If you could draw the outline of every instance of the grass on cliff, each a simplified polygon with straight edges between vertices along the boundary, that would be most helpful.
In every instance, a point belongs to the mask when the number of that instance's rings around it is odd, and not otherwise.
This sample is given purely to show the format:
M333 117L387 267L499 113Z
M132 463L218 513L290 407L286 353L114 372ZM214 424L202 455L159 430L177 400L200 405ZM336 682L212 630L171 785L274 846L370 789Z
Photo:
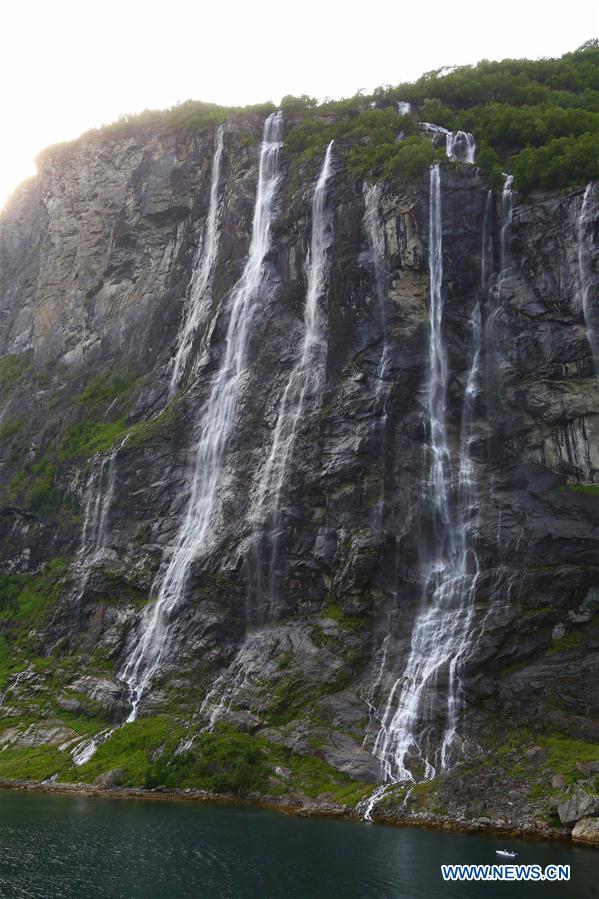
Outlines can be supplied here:
M28 626L38 625L43 622L61 592L62 580L68 568L69 560L62 557L56 557L45 565L42 571L37 574L20 573L0 574L0 620Z
M104 452L111 448L118 439L124 437L127 432L125 420L132 403L138 381L137 376L129 371L115 372L111 370L98 373L87 383L75 398L75 406L81 409L84 416L69 426L64 433L57 452L57 461L62 462L77 458L89 458L97 453Z
M553 772L563 775L568 783L572 783L581 778L581 773L576 767L578 763L593 762L599 762L599 744L575 739L560 733L550 733L539 737L538 743L548 750L548 765Z
M0 390L4 390L9 387L11 387L19 381L23 375L31 366L31 353L28 352L20 355L14 354L8 354L0 358Z
M591 496L599 496L599 484L574 484L568 483L568 484L560 486L560 492L566 491L570 493L576 493Z
M21 780L42 781L57 773L64 771L70 758L63 752L54 747L46 746L39 746L34 748L4 749L0 754L0 778L9 780Z
M24 646L29 654L32 650L30 634L31 629L42 625L55 607L61 595L65 576L68 569L69 560L62 557L56 557L45 565L43 569L36 574L18 573L0 574L0 622L3 632L0 642L0 687L4 685L9 674L23 667L23 659L21 650Z
M192 751L171 757L166 754L160 757L147 773L144 785L204 789L218 793L241 795L253 792L281 795L290 792L300 792L312 799L325 795L339 802L354 804L368 791L369 785L355 782L317 757L300 755L285 747L274 745L263 738L236 731L227 727L222 727L198 736Z
M127 437L127 446L142 446L155 439L176 421L178 410L177 397L154 419L127 424L127 420L142 380L130 371L108 371L98 373L86 383L75 396L71 407L77 419L66 426L56 417L49 422L49 430L55 434L45 448L37 451L36 458L24 461L29 448L25 433L28 422L20 416L6 418L0 425L0 439L10 447L9 462L17 463L18 469L3 487L1 502L23 508L43 518L54 518L66 526L79 525L77 501L64 486L64 465L75 461L91 459L95 454L107 452ZM5 374L24 371L22 360L17 368L15 361L5 366ZM50 406L59 406L63 396L57 392L50 401ZM0 378L3 372L0 360Z
M465 774L496 769L510 779L536 784L534 792L539 795L545 795L556 791L551 787L551 776L561 774L569 785L585 779L585 775L578 767L579 763L592 762L599 763L599 743L578 739L562 733L552 732L538 733L529 729L522 728L513 731L490 748L481 759L470 761L462 766ZM540 761L536 758L529 759L526 752L533 747L540 747L545 750L545 758Z
M176 397L155 418L127 424L127 416L139 385L140 379L131 374L112 375L104 372L94 377L79 394L75 400L84 411L84 418L70 425L63 436L57 455L60 462L68 461L75 458L90 458L97 453L107 452L118 442L127 438L127 446L143 446L158 436L174 423L178 409ZM109 413L112 417L107 420Z
M354 781L347 775L339 772L317 757L299 755L288 748L275 745L262 738L221 726L209 733L196 734L193 750L175 754L175 750L188 732L171 716L156 716L139 720L118 728L87 763L79 767L74 766L69 754L48 746L31 749L6 749L0 752L0 778L41 780L56 774L65 783L91 783L107 771L118 771L117 781L120 786L178 789L203 789L211 792L239 796L255 793L281 796L301 793L311 798L325 797L340 803L355 805L373 786ZM80 727L81 722L73 716L63 716L64 723L83 734L96 732L99 726Z

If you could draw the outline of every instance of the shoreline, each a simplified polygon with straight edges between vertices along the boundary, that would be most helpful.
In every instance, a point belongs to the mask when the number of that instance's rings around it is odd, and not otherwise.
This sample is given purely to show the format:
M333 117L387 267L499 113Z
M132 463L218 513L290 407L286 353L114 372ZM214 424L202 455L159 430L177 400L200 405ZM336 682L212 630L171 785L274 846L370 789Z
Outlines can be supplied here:
M32 781L0 779L0 790L69 795L84 795L93 798L145 801L184 802L263 808L289 816L330 818L358 823L397 827L410 827L449 832L492 835L535 842L558 842L598 849L587 842L573 840L571 831L566 828L529 829L504 827L490 821L464 820L435 815L426 811L410 817L395 816L388 814L377 816L369 823L352 807L323 803L309 803L300 800L282 799L254 794L243 797L212 793L204 790L130 787L103 787L91 784L48 783Z

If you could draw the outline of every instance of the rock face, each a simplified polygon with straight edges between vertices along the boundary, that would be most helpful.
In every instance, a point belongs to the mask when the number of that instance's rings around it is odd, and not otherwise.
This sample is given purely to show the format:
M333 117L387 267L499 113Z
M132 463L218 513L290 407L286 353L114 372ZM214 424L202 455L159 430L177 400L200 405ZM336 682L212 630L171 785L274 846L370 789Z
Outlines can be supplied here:
M195 453L212 387L224 362L231 294L249 254L263 120L247 115L226 123L219 197L219 247L186 370L173 390L171 365L206 237L215 133L189 135L143 130L130 134L99 133L42 156L39 176L18 190L3 214L0 334L2 504L0 529L7 615L0 625L10 655L1 720L13 728L20 715L48 717L51 702L67 713L122 724L131 705L122 673L145 628L144 607L156 594L186 514ZM366 189L345 171L342 147L335 149L326 202L331 217L325 288L318 298L324 344L321 376L296 425L276 513L256 524L256 497L276 433L278 417L303 335L313 219L313 191L322 157L306 162L288 157L283 143L270 243L263 267L264 292L254 314L230 437L225 444L209 538L190 566L169 629L169 652L140 700L139 719L170 714L191 731L222 723L303 755L315 755L350 778L373 784L382 777L377 739L386 710L395 710L425 590L423 546L430 544L432 520L424 502L430 479L430 423L427 408L430 344L429 179L413 188L380 184L369 220ZM433 744L446 726L447 695L458 697L453 762L480 767L507 738L510 754L529 749L530 778L545 763L548 795L536 812L569 823L597 809L549 786L557 741L575 766L579 750L599 741L599 615L599 393L581 305L579 220L583 191L515 198L511 223L473 165L447 164L441 170L443 295L441 334L447 374L444 413L449 455L449 490L459 504L458 461L463 443L465 392L478 353L468 445L476 496L469 522L474 562L463 641L425 689ZM22 609L28 582L36 586L39 607ZM459 813L464 819L481 817L472 794ZM475 781L488 802L504 785ZM480 308L480 344L474 347L472 323ZM440 764L432 756L413 760L415 777L425 762ZM19 683L15 674L40 660ZM528 793L517 783L518 806Z
M584 818L577 822L572 832L572 838L573 842L598 846L599 844L599 818Z

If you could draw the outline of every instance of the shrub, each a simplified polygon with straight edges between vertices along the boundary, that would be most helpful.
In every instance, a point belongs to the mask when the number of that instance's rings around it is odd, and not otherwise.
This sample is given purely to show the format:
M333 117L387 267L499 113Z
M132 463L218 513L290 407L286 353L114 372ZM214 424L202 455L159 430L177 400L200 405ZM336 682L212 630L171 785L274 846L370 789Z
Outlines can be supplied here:
M204 789L219 793L230 793L242 795L251 791L263 791L267 789L270 770L263 740L226 728L199 735L193 751L169 757L163 756L146 772L145 786L159 786Z
M567 188L599 178L599 133L581 135L577 137L563 137L552 140L540 148L528 147L513 157L512 164L516 189L526 193L536 187L545 188Z

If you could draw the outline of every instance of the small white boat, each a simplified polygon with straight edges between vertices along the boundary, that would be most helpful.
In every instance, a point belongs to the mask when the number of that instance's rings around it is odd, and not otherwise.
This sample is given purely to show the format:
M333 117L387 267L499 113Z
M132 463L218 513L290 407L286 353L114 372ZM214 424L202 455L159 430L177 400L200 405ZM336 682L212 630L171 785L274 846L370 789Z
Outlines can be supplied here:
M517 854L518 853L507 851L509 850L496 850L496 854L499 856L509 858L515 858Z

